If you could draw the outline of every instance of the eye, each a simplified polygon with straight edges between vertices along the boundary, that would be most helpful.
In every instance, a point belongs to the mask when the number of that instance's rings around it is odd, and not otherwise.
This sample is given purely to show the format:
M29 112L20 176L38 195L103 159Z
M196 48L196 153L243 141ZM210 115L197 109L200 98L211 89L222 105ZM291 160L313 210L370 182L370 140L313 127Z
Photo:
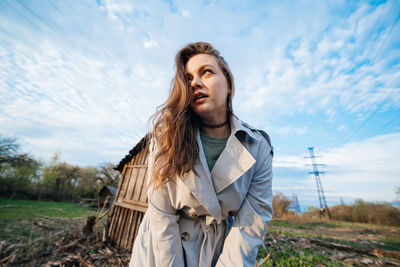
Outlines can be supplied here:
M190 84L192 82L193 78L192 76L187 75L186 78L187 82Z
M202 74L203 75L208 75L213 74L212 70L209 69L205 69Z

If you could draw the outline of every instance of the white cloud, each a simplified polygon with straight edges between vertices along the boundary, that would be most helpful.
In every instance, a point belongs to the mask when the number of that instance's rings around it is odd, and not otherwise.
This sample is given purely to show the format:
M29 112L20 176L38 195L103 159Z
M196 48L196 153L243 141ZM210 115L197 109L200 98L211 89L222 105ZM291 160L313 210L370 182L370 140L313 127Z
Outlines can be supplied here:
M278 110L283 114L291 114L298 112L314 113L324 111L331 114L332 106L336 109L341 108L353 113L364 112L372 107L376 107L389 97L388 106L396 107L400 105L399 99L390 97L396 95L395 91L399 84L400 69L389 66L395 60L399 60L399 50L395 43L397 39L394 34L386 38L390 30L390 24L395 19L389 11L393 3L389 1L375 8L363 3L350 17L340 19L311 35L307 33L307 29L278 46L261 50L265 53L265 61L262 60L249 69L250 74L247 79L243 81L243 85L250 93L245 95L243 108L261 110L267 114ZM383 54L376 58L377 51L382 48L381 44L386 39L387 46L391 48L392 54ZM371 29L375 24L382 25L388 25L386 29L380 32L375 28ZM390 16L386 17L382 15L389 12Z
M395 191L396 187L400 186L400 165L398 164L400 157L400 133L394 133L374 137L358 142L349 143L339 148L324 150L316 150L315 154L322 157L316 159L317 163L322 163L326 166L319 167L319 171L325 171L326 173L320 176L328 201L338 203L340 197L347 199L352 199L361 198L367 201L393 201L395 198ZM314 175L307 175L308 171L312 171L312 167L305 167L312 162L303 158L305 155L277 155L274 164L274 168L285 168L299 173L292 176L283 175L275 177L277 188L290 195L292 191L296 191L304 201L308 202L311 199L303 197L305 192L310 192L310 198L315 198L316 194L316 188Z
M330 178L336 182L343 184L351 183L352 184L374 182L385 184L393 184L400 183L400 166L398 162L400 158L400 133L394 133L375 137L359 142L349 143L340 148L323 151L324 157L324 161L327 165L328 172L326 175L327 179Z
M13 61L8 61L10 68L1 70L7 74L0 78L1 82L7 85L1 89L8 98L1 101L8 104L1 107L2 121L8 127L2 128L2 134L19 136L27 149L44 158L49 158L56 150L60 150L67 160L72 163L95 164L105 158L115 162L124 156L129 150L146 132L147 120L162 100L157 92L168 84L165 73L156 66L136 64L132 65L116 64L110 65L106 62L78 52L66 55L62 49L50 43L43 43L41 49L30 54L17 53L11 48L7 50L0 49L3 57L12 57ZM97 157L91 158L90 153L94 153ZM114 158L109 157L114 154Z
M306 126L304 126L300 128L289 126L285 126L281 127L275 127L271 128L271 131L281 135L303 135L308 132L307 131L308 127Z
M306 163L304 160L304 157L296 155L281 155L278 153L276 153L273 163L273 166L276 167L282 167L298 169L302 170L306 170L307 168L305 167Z
M234 100L234 111L250 119L250 123L264 126L268 123L277 135L287 138L287 142L276 149L276 166L305 170L303 159L298 160L293 156L280 156L280 152L288 154L289 147L304 146L299 142L292 142L294 138L304 139L313 132L310 124L300 121L293 122L289 115L306 115L312 113L327 113L334 122L338 110L354 113L365 119L365 111L377 107L387 96L392 96L382 109L400 108L400 95L396 93L400 82L398 39L398 25L387 39L391 23L397 14L394 1L388 1L375 7L363 2L357 3L336 2L327 4L323 1L309 2L238 2L231 4L220 2L211 2L205 5L198 1L167 2L163 1L93 1L54 2L66 17L43 1L30 6L46 23L41 22L23 10L17 2L13 3L22 15L10 8L0 9L0 20L5 27L0 29L0 110L1 134L18 136L32 153L48 159L58 148L66 160L74 163L93 164L108 158L116 163L146 131L146 120L166 98L173 73L174 54L186 43L194 41L209 41L217 47L230 65L235 76L237 90ZM349 14L341 11L352 10ZM342 123L345 131L347 125Z
M148 40L147 42L146 40L143 44L146 49L151 48L153 48L159 46L159 45L156 41L152 40Z
M187 10L183 10L182 12L182 16L185 17L189 17L190 16L190 12Z

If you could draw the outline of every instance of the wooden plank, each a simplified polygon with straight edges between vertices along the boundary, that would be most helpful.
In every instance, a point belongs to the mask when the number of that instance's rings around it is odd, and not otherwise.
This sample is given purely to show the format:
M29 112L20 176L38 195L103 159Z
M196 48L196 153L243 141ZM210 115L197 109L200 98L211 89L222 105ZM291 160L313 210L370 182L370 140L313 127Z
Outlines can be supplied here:
M133 212L129 209L125 209L126 212L123 218L121 225L122 229L121 228L120 241L120 247L125 248L124 245L124 240L126 240L125 236L128 229L128 222L130 215L131 212Z
M139 154L138 152L137 158L134 163L134 165L144 165L144 160L143 160L145 156L146 152L146 150L142 150Z
M124 203L132 206L132 208L139 207L143 208L147 208L148 207L148 203L144 202L142 202L135 200L123 199L122 203Z
M130 194L127 194L125 198L126 199L130 199L137 200L139 196L137 196L137 187L138 185L141 186L142 179L139 174L140 169L134 169L134 170L136 174L135 176L132 175L130 179L135 181L135 182L134 186L131 186L130 189ZM143 155L141 152L137 154L136 157L135 161L132 163L136 165L140 160Z
M113 234L114 236L114 241L117 242L118 240L118 236L119 224L122 213L124 209L121 207L119 207L118 212L115 217L114 228Z
M133 216L134 210L130 210L129 208L129 214L126 222L125 222L127 227L123 237L122 247L127 249L129 237L131 231Z
M123 241L122 245L125 250L128 246L129 235L130 235L132 223L133 215L134 210L129 210L129 216L126 222L126 229L124 234Z
M127 199L125 198L131 199L131 198L133 194L135 186L136 188L138 173L138 169L132 169L129 179L127 182L127 191L123 199Z
M113 216L115 212L115 209L118 207L114 205L114 204L113 202L111 209L111 210L107 217L107 223L108 227L107 236L109 236L109 231L111 227L111 226L114 216Z
M124 208L126 208L139 211L142 212L146 212L147 208L147 204L145 205L144 206L145 202L143 205L138 206L134 206L131 204L120 202L116 203L117 206Z
M127 167L125 168L147 168L147 165L143 164L139 165L140 164L133 165L129 164L125 166Z
M136 222L135 232L134 233L134 238L136 239L140 225L143 219L143 215L145 214L140 212L138 215L138 218Z
M127 189L131 180L131 178L130 180L131 174L133 169L131 168L127 168L127 170L125 174L124 181L121 185L119 189L120 193L117 199L118 200L126 197L126 195Z
M123 213L122 211L121 219L118 224L119 231L118 232L117 239L118 237L118 246L121 247L122 238L126 227L125 223L127 215L129 211L129 209L125 208L123 208Z
M115 199L111 208L111 211L108 216L110 218L108 221L109 225L107 234L108 236L109 239L110 237L113 241L115 238L115 224L117 217L120 207L119 209L116 205L115 207L115 203L119 196L121 192L121 187L124 182L126 179L126 170L127 172L126 164L123 168L123 169L120 180L118 185L118 189L116 193Z
M137 223L139 211L133 210L133 215L130 228L129 236L128 240L127 249L133 250L133 245L135 238L134 233L135 235L135 230Z
M136 156L135 161L132 161L132 165L142 165L140 159L141 159L143 150L139 152Z
M117 200L119 198L120 192L121 187L124 182L124 181L126 177L126 172L127 170L126 165L124 165L120 180L118 184L118 188L114 199Z
M138 172L137 179L133 194L131 198L129 199L135 200L139 200L142 193L143 188L143 184L147 184L145 182L146 177L144 175L146 171L146 169L138 169Z
M141 220L141 214L143 214L142 212L136 211L137 214L134 227L132 230L133 230L131 236L132 234L132 240L131 245L133 249L134 240L135 241L137 236Z
M142 168L138 169L138 183L136 187L135 188L134 198L131 199L140 200L141 198L142 193L143 195L143 190L146 190L147 188L147 179L146 175L147 171L147 168ZM139 159L139 163L145 163L147 160L148 154L147 150L141 153L141 157Z
M113 205L113 214L114 214L112 217L111 215L111 220L110 222L108 235L109 239L114 239L113 232L115 217L116 219L115 214L117 213L117 210L119 207L115 205Z
M117 226L116 237L116 242L118 246L120 246L121 240L121 233L123 230L124 225L123 224L123 219L127 210L126 208L121 208L121 214L119 215L118 222L116 226Z
M144 182L142 183L142 187L140 193L139 198L138 198L140 202L148 203L147 202L147 183L148 169L147 167L144 171L143 178L144 176ZM149 153L146 153L145 162L147 162L148 161Z
M148 207L147 200L147 195L145 191L146 191L147 185L146 178L147 180L147 169L149 168L140 168L139 171L143 177L142 184L139 196L138 197L139 201L135 203L137 203L143 206ZM130 242L130 247L133 248L133 244L135 239L136 239L140 225L143 219L145 212L145 211L141 212L136 212L138 213L137 218L135 222L135 225L134 232L131 243ZM147 146L142 152L143 157L141 157L139 162L137 163L139 164L148 165L149 149L148 151L149 146ZM146 201L141 201L144 199Z
M112 217L112 219L109 230L109 235L110 239L114 240L115 242L115 234L116 226L116 222L118 218L118 215L120 211L121 207L115 205L115 209L114 214Z

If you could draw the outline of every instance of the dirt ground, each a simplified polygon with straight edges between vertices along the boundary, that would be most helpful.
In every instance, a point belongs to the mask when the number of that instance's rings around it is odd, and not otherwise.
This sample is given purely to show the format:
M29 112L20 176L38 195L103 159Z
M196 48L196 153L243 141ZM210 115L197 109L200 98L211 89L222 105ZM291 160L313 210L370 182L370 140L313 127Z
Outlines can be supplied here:
M310 250L317 254L325 256L344 266L400 266L400 228L396 227L365 224L328 221L302 222L282 221L276 220L270 223L270 227L265 244L266 251L270 250L272 258L276 251L298 251ZM327 265L322 262L322 266Z
M265 254L269 254L268 259L263 266L272 266L279 265L281 255L292 255L296 262L304 263L303 266L400 266L400 228L392 227L334 222L315 222L303 223L284 221L273 221L270 225L264 246ZM16 221L2 222L1 228L6 230L0 235L0 266L128 266L130 258L130 252L116 248L111 241L106 241L104 234L104 222L100 221L93 229L93 233L83 232L84 219L68 219L39 217L34 219ZM310 251L314 254L309 262L304 260ZM263 257L259 256L259 263Z

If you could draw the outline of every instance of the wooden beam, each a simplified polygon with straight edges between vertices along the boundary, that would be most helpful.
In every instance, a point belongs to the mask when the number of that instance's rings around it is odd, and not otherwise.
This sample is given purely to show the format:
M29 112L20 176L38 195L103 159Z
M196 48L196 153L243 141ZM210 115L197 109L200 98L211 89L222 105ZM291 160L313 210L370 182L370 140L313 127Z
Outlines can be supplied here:
M141 165L128 164L124 166L126 166L126 168L147 168L148 166L149 165L145 165L141 164Z
M142 212L146 212L148 205L149 204L138 201L133 200L123 199L122 202L116 202L115 205L126 208L136 210Z

